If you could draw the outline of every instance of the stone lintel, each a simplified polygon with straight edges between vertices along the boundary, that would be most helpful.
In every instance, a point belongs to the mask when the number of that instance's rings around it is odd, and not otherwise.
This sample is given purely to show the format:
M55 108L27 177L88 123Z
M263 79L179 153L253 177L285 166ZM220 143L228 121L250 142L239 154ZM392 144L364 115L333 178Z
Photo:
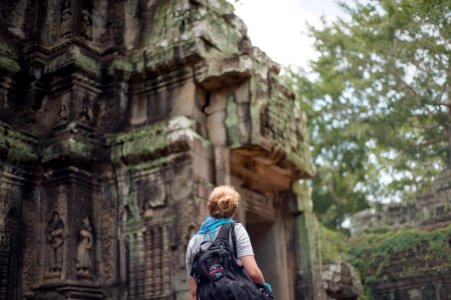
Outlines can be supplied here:
M191 149L200 149L204 156L209 156L209 150L204 150L210 148L210 142L198 134L195 129L195 121L185 116L178 116L165 121L158 122L148 126L136 129L123 133L106 136L106 146L111 150L111 159L115 164L123 161L129 164L139 163L145 161L160 158L169 155L188 151Z
M279 148L269 151L259 146L251 146L232 150L231 161L231 173L243 181L245 185L254 189L272 193L276 193L282 191L290 190L292 185L295 180L299 179L300 175L296 168L287 161L284 161L285 155L283 151Z

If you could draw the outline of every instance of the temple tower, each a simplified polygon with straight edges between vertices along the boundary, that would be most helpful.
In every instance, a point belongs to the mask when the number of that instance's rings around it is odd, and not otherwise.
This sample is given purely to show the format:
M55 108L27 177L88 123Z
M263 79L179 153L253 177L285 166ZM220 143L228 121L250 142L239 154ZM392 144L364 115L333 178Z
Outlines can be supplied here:
M279 66L251 44L242 21L233 14L232 6L223 0L82 0L2 0L0 26L0 299L189 299L184 257L188 240L198 227L206 213L205 205L210 191L217 184L233 184L243 196L239 219L249 230L260 265L279 299L323 299L316 252L315 225L308 188L297 181L315 175L308 148L309 139L306 129L306 117L292 93L278 82Z

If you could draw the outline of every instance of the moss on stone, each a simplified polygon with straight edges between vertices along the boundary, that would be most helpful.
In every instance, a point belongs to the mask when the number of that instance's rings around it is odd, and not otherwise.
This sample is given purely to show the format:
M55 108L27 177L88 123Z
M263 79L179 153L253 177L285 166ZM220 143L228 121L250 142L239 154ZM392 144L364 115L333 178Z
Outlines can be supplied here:
M64 156L68 156L80 158L89 159L92 155L92 146L83 141L78 140L72 138L64 140L51 145L42 151L42 162L47 162Z
M446 227L433 230L409 229L403 229L379 233L373 233L363 234L355 238L351 239L346 251L349 262L355 266L359 271L364 283L368 286L379 282L387 276L394 276L394 274L388 274L385 268L394 260L402 260L406 257L413 257L416 261L425 263L423 268L416 266L410 269L407 264L404 271L396 275L407 277L417 275L423 275L427 272L448 272L451 268L451 254L449 250L449 242L451 238L451 224Z
M236 148L240 146L240 142L239 135L240 135L238 125L238 115L237 106L234 95L230 94L227 99L226 115L225 124L227 131L228 144L229 144L231 148Z
M6 69L11 72L16 73L20 71L20 66L18 62L19 59L17 54L13 47L10 46L7 42L0 38L0 68L2 68Z
M118 163L124 159L131 161L142 161L149 158L156 159L160 158L163 151L174 152L170 148L180 142L184 142L195 139L199 141L204 147L209 147L210 143L197 134L193 128L195 122L184 116L179 116L150 125L145 127L122 133L110 135L106 137L106 145L111 148L111 158L114 163Z
M101 63L92 58L83 54L84 53L79 52L75 57L75 63L79 66L97 75L100 75L101 69Z
M321 237L321 257L323 262L326 263L334 261L340 261L345 259L346 243L348 237L340 232L329 229L322 225L320 225Z
M38 139L33 137L11 129L10 127L5 124L0 122L0 149L4 149L7 154L7 159L10 161L17 161L28 162L36 160L38 157Z
M114 59L110 67L110 70L115 71L121 71L125 76L125 78L123 79L127 80L129 79L134 70L134 68L133 64L129 61L121 58L116 58L118 59Z
M151 155L160 149L162 149L168 146L170 142L169 142L166 133L165 135L166 122L160 122L150 126L122 133L111 135L107 137L106 142L107 146L111 147L111 158L114 163L118 163L125 157L145 157Z

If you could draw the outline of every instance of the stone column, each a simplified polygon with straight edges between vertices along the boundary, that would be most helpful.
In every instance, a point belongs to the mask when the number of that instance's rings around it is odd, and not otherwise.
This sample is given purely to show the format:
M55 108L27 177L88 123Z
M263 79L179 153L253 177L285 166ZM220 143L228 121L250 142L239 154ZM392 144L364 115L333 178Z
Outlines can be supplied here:
M298 270L295 285L295 299L309 299L320 300L327 299L322 285L321 272L320 239L319 224L315 214L313 212L313 207L311 199L311 189L308 185L299 183L294 183L293 190L297 196L297 204L295 209L296 219L295 225L296 239L296 251Z
M230 173L230 149L228 145L226 124L225 123L227 115L226 109L227 103L227 98L224 92L219 91L215 91L212 96L211 104L204 110L208 114L207 121L208 136L213 145L214 153L215 181L216 185L227 184L227 185L231 184Z

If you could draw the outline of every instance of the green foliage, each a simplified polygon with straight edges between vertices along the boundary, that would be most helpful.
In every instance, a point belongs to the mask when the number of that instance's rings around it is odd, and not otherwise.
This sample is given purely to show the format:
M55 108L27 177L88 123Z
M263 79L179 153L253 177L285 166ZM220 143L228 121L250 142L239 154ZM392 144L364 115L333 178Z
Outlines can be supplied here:
M413 265L413 269L409 269L409 264L406 265L405 273L421 274L423 272L447 272L451 267L451 255L449 249L449 242L451 238L451 224L446 227L429 231L417 229L404 229L382 233L381 234L375 233L363 234L355 238L350 240L346 250L347 259L359 272L364 284L368 287L377 282L385 276L394 276L386 272L386 268L390 263L392 259L398 260L407 259L418 262L424 262L424 269Z
M346 250L346 243L349 237L338 231L332 230L327 228L320 224L321 240L321 258L323 263L335 261L339 261L344 259L344 254Z
M376 299L372 292L375 284L379 283L383 280L395 280L406 277L440 273L447 274L451 268L451 250L450 246L451 236L451 224L446 227L429 230L408 228L406 229L390 230L386 227L375 229L368 233L364 233L356 237L350 238L338 231L321 226L321 253L322 261L325 262L345 260L355 267L359 274L363 284L364 290L359 296L359 300ZM395 264L403 264L402 268L396 271L386 268Z
M311 74L294 69L288 70L287 82L298 94L303 108L309 117L309 125L314 156L318 167L318 175L313 182L313 197L315 209L323 223L330 227L340 228L342 223L350 214L368 207L370 200L378 201L396 197L407 199L429 188L431 180L450 163L451 117L449 110L451 106L449 61L451 57L451 2L444 0L383 0L379 1L355 1L354 5L340 4L347 16L330 24L325 23L322 29L310 27L310 33L314 40L319 57L311 62ZM381 179L391 178L391 182Z

